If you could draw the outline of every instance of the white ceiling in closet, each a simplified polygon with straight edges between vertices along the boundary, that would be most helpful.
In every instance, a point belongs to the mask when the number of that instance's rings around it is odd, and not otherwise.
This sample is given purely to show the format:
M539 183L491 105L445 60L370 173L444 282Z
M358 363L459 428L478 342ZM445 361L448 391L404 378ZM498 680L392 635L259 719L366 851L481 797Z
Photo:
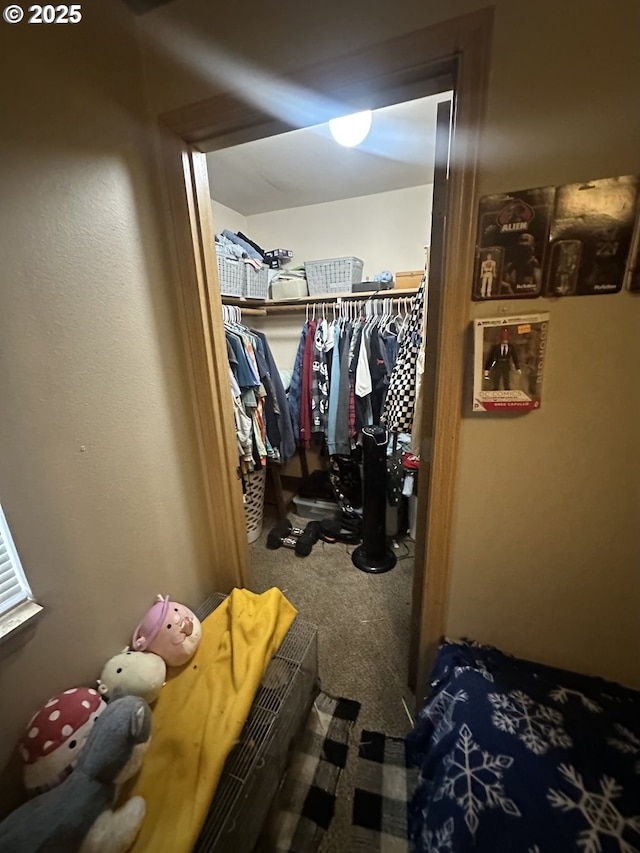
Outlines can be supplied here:
M433 181L436 112L437 103L451 98L450 92L375 110L369 137L357 148L345 148L337 144L330 135L327 123L209 153L207 159L212 198L246 216L427 184Z

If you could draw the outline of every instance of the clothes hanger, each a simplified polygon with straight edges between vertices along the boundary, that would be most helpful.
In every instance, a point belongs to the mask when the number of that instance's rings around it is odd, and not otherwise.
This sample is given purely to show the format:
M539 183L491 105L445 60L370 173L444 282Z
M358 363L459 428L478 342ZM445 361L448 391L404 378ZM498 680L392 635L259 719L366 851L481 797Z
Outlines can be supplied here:
M397 303L394 317L395 331L396 337L401 337L405 320L404 309L406 298L404 297L399 298Z
M392 298L384 298L383 303L384 312L381 327L381 334L385 334L390 331L390 327L393 317L393 302Z
M381 298L375 301L375 305L374 328L379 328L383 316L384 308L384 302Z
M368 310L368 316L365 323L365 327L368 333L370 333L376 325L378 320L377 311L377 305L375 301L370 299L366 303Z

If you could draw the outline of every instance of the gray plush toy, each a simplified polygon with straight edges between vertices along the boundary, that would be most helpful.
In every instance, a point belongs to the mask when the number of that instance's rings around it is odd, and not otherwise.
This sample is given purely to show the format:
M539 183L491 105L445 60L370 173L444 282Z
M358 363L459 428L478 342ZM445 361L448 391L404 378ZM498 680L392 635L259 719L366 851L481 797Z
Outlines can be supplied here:
M151 711L145 701L136 696L125 696L113 700L98 718L72 772L60 785L28 802L9 815L0 825L0 852L5 853L75 853L124 853L132 844L145 816L145 803L141 797L133 797L116 811L112 810L118 785L131 778L140 768L151 734Z

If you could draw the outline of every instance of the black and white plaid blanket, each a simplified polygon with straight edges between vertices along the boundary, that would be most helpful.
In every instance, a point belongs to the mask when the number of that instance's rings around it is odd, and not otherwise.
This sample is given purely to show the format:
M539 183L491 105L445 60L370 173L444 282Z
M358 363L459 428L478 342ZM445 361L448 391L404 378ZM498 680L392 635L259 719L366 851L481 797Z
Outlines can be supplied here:
M409 766L405 740L401 738L388 737L381 733L363 730L360 743L353 808L352 850L386 853L405 853L409 850L408 833L408 802L416 786L418 778L418 768Z
M320 692L315 700L305 727L296 744L272 812L257 848L274 853L313 853L318 847L333 818L338 780L346 764L350 733L360 709L360 704L353 700L332 697Z

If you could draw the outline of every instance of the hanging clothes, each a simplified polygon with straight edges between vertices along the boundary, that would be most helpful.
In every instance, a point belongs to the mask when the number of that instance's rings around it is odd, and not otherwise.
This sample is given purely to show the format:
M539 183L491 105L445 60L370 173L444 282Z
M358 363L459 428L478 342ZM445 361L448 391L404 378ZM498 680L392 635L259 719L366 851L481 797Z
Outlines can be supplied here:
M330 322L323 316L306 320L301 333L289 393L289 401L293 438L303 447L309 447L312 439L325 439L329 455L349 455L354 448L362 427L379 423L384 409L387 392L399 347L396 337L402 326L393 315L391 299L379 300L374 309L372 300L357 304L357 315L352 315L353 303L341 308L342 314Z
M266 335L262 332L253 332L262 343L264 350L266 362L275 396L273 403L278 420L278 429L280 434L279 451L284 462L289 459L296 453L296 446L289 409L288 399L280 373L269 345Z
M299 416L299 441L303 447L308 448L311 443L311 419L313 376L313 355L315 334L317 325L315 321L311 321L308 326L306 335L301 368L301 394Z
M384 410L381 419L389 431L411 433L413 423L417 386L417 360L422 345L424 316L425 286L425 277L413 299L413 305L407 327L400 343L396 362L389 381Z
M311 434L320 437L324 437L328 423L329 390L328 371L326 357L326 320L317 323L313 340L311 378Z
M338 410L340 381L340 345L341 331L338 323L334 321L332 332L332 349L330 378L329 399L328 419L327 426L327 445L329 454L332 455L336 453Z
M279 461L285 461L293 455L295 447L287 398L282 382L265 335L250 329L239 322L240 314L225 306L225 334L229 364L230 385L234 408L234 413L240 461L246 470L265 465L267 457Z
M289 386L288 397L291 423L293 436L296 443L300 441L300 420L302 393L303 362L307 336L309 331L309 323L308 318L303 326Z
M338 385L337 392L336 432L335 437L335 454L348 455L351 451L350 426L351 402L352 402L349 372L349 356L351 348L351 341L353 334L353 327L349 322L341 329L339 347L340 369L336 381ZM332 388L334 383L332 379Z

